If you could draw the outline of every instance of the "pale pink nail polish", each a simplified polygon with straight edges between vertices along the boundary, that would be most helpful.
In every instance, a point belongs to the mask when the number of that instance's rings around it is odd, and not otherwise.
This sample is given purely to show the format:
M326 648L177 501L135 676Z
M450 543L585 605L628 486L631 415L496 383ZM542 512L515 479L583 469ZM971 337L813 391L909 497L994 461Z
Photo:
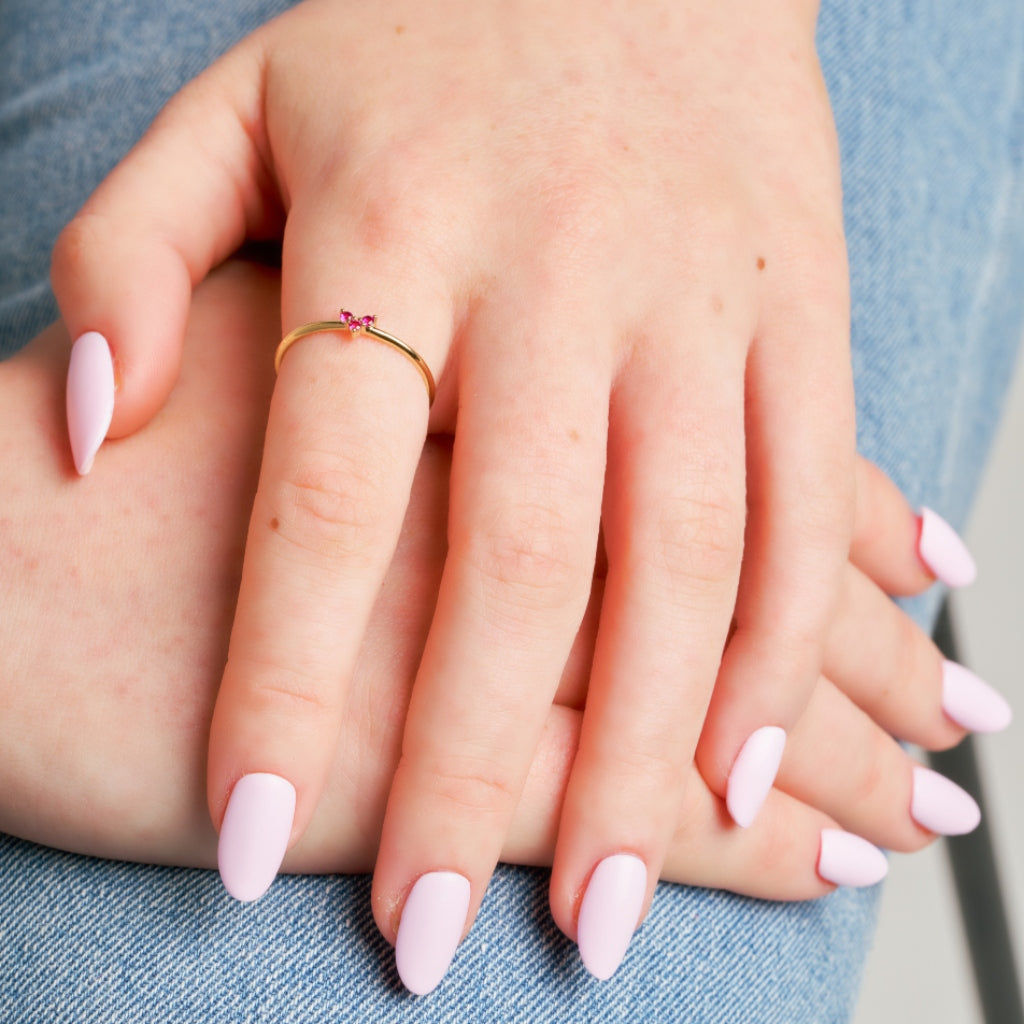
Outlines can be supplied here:
M862 887L877 884L887 875L888 863L883 851L857 835L836 829L822 829L817 870L820 877L827 881L840 886Z
M913 770L913 789L911 805L911 816L922 827L938 835L958 835L970 832L979 824L981 817L980 809L972 797L952 781L938 773L922 766L915 766Z
M753 823L774 783L783 755L786 742L786 733L781 727L766 726L757 730L747 739L736 758L728 779L726 802L730 814L735 823L742 827L748 827Z
M578 945L582 961L589 972L599 980L608 980L621 964L638 923L646 894L647 872L643 859L631 854L616 854L606 858L597 865L590 879L581 904L578 920Z
M1012 719L1012 710L1006 699L991 686L965 667L949 660L944 660L943 668L942 708L946 715L960 726L973 732L988 733L1001 731L1009 725Z
M114 411L115 380L111 352L105 338L97 332L87 332L79 337L73 345L67 379L66 398L68 428L71 447L76 468L80 475L86 475L91 469L94 459L106 436Z
M951 587L963 587L973 582L977 573L975 562L963 541L949 523L931 509L922 506L920 513L921 526L918 547L921 559L937 579Z
M238 900L251 901L263 896L274 880L286 853L294 819L297 792L291 783L277 775L266 773L253 773L244 776L237 782L232 792L221 828L218 849L218 864L222 880L229 893Z
M408 990L418 995L425 995L434 990L443 978L455 954L465 926L471 895L471 885L467 878L455 872L436 871L421 876L412 887L404 905L396 939L396 964L401 980Z

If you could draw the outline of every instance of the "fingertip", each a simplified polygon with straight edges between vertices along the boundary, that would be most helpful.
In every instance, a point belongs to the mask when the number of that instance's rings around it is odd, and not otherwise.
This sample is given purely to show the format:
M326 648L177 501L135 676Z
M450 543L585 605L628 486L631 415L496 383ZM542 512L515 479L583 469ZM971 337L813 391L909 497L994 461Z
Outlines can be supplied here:
M922 521L894 482L878 467L860 456L857 461L855 522L848 560L891 596L911 596L922 593L934 583L936 575L921 551Z
M191 293L191 276L180 253L158 238L124 234L99 214L82 213L65 230L55 246L51 273L54 290L70 335L79 340L89 337L90 369L76 385L76 402L85 407L110 406L104 416L104 437L126 437L147 423L163 405L178 378ZM88 432L76 412L76 430L91 435L101 418L98 411L88 416ZM101 379L97 338L103 338L106 357Z
M581 959L588 972L598 980L608 980L617 970L624 958L641 917L648 886L647 868L643 860L634 854L620 853L606 857L598 863L589 880L581 903L577 925L577 940Z
M447 972L461 940L469 910L471 891L470 881L461 873L450 871L433 871L420 876L410 890L402 911L395 942L395 961L400 978L407 989L415 995L427 995L438 986Z
M922 561L932 575L941 582L951 587L957 588L969 585L976 579L977 569L975 561L962 538L944 518L929 508L922 506L919 516L918 551Z
M996 689L962 665L944 658L942 666L942 709L951 720L964 729L978 733L993 733L1002 731L1011 724L1013 716L1011 705Z
M933 770L918 765L913 768L913 782L910 815L917 824L933 834L946 836L967 834L975 829L981 822L981 811L979 805L968 792L948 778Z
M736 758L728 778L726 793L726 805L731 817L736 825L746 829L752 825L773 786L780 767L787 740L786 731L779 726L766 726L756 730L748 737Z
M283 777L269 773L250 773L239 779L232 791L221 825L218 846L218 868L225 887L234 898L246 902L254 901L264 895L276 877L288 847L295 815L296 788Z
M67 424L72 455L77 472L83 476L89 473L97 453L107 435L113 414L115 385L113 361L108 343L99 332L85 332L73 344L69 365L66 390Z
M888 872L888 861L883 851L859 836L839 829L825 829L821 833L817 871L822 879L838 886L861 887L872 886L882 881Z

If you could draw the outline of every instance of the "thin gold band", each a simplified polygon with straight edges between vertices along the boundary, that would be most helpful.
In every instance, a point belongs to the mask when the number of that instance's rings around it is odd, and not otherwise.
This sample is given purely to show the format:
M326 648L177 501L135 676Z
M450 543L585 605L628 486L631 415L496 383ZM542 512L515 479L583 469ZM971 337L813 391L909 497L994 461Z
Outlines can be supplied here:
M354 332L344 323L339 320L313 322L302 325L289 332L280 342L275 355L275 373L279 372L282 361L287 351L296 341L317 333L331 333L343 331L351 335L366 334L394 348L411 361L421 376L427 389L429 405L433 404L436 391L435 379L425 360L414 349L398 338L373 325L364 325L358 332Z

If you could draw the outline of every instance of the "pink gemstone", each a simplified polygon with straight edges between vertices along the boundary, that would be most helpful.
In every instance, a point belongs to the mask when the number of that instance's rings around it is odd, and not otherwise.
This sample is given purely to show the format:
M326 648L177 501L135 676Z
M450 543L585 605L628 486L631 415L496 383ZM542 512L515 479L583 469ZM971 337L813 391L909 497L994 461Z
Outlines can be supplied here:
M353 319L353 314L346 310L341 310L339 316L340 321L347 326Z
M360 322L363 327L369 327L375 323L376 317L371 315L362 317Z

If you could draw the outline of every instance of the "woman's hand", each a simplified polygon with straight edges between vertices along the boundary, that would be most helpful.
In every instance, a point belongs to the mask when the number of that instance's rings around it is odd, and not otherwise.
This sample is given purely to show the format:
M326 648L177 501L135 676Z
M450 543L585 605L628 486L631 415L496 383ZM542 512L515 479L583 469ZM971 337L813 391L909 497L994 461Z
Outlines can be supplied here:
M266 364L245 358L253 343L273 338L278 289L272 272L234 263L213 275L196 293L182 381L153 428L108 450L112 472L75 485L60 462L62 421L55 382L66 338L56 330L0 369L0 474L7 482L0 540L6 600L0 623L0 685L5 713L0 720L0 829L48 844L98 855L212 867L216 838L205 810L203 766L209 716L215 699L238 583L246 516L256 483L260 434L272 381ZM837 825L895 849L914 850L931 840L926 826L970 825L970 799L951 791L940 804L929 793L936 779L914 764L871 718L928 747L956 743L964 731L943 712L943 663L932 645L880 591L872 576L894 590L920 590L930 581L915 553L915 519L889 481L864 463L860 476L856 556L863 569L847 566L843 601L825 653L833 684L822 679L794 734L764 813L749 830L736 829L691 763L683 804L674 814L665 878L776 899L807 898L826 893L833 884L874 881L881 866L863 841L836 831ZM373 866L408 702L444 564L449 445L431 442L423 455L398 550L374 609L325 795L306 833L284 864L293 871L366 871ZM502 852L505 861L551 864L560 808L575 753L604 584L598 577ZM952 708L990 710L975 726L995 727L1000 709L982 683L947 685ZM863 635L876 638L866 661Z
M455 433L444 570L413 688L376 862L374 908L380 927L392 941L413 884L425 876L452 883L453 900L432 909L458 932L469 926L505 842L588 604L601 523L608 566L585 712L559 819L551 907L561 928L573 935L581 896L597 864L629 854L634 884L646 906L674 833L695 753L709 787L749 826L771 786L783 733L791 729L817 682L829 623L839 602L853 516L853 405L836 141L814 50L814 4L307 1L247 40L180 95L62 237L55 256L55 287L73 335L90 334L88 355L73 361L69 407L77 454L85 468L111 406L79 402L82 386L100 382L111 405L113 435L127 434L150 419L177 377L190 288L246 237L276 236L284 226L282 320L285 328L330 317L341 302L416 346L441 381L429 421L422 381L405 360L381 344L318 335L301 341L283 359L248 533L246 564L209 749L209 804L228 851L221 863L233 885L258 837L262 867L303 838L338 759L352 751L338 739L357 709L356 665L372 610L395 549L427 428ZM271 346L252 346L242 360L270 360Z

